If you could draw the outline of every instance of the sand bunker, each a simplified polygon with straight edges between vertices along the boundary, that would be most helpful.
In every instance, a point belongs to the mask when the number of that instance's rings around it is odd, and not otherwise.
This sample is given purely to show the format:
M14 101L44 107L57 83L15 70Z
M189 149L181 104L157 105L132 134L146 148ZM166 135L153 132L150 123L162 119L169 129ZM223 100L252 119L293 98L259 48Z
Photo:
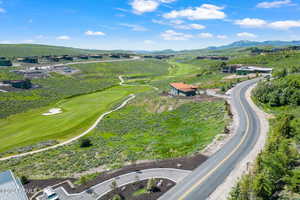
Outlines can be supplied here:
M48 113L43 113L42 115L46 116L60 114L58 113L62 113L62 110L59 108L52 108L54 109L50 109Z

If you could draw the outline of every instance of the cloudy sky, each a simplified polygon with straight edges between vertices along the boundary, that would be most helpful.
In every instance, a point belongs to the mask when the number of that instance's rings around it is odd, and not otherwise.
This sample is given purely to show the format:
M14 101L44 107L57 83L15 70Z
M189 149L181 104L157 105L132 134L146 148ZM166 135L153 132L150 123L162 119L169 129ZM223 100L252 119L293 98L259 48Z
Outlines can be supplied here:
M243 40L253 40L257 41L272 40L300 40L300 0L246 0L206 0L84 0L44 0L40 1L34 0L0 0L0 43L29 43L46 44L98 49L156 50L163 49L196 49L210 46L227 44L234 41Z

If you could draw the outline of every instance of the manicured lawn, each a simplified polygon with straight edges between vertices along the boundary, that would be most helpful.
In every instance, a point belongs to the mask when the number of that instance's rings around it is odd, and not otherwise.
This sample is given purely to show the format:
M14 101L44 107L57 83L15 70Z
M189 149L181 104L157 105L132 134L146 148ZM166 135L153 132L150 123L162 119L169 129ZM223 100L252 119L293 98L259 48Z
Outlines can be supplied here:
M111 109L111 107L125 98L130 94L144 91L148 89L144 87L114 87L104 91L76 97L64 100L54 105L33 110L20 114L10 116L6 119L0 119L0 152L2 152L15 148L34 144L39 142L53 140L64 141L81 133L94 123L99 116L101 114ZM48 116L44 116L41 114L47 113L50 108L61 108L64 113Z

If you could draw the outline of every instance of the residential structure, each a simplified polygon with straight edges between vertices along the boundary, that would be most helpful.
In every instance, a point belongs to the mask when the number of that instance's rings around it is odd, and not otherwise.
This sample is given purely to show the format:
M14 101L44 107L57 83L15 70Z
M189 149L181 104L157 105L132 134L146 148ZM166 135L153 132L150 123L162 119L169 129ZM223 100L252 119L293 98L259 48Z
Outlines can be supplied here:
M208 59L209 60L220 60L225 61L229 60L229 57L221 56L198 56L197 59L200 60Z
M9 60L4 57L0 57L0 66L12 66L12 64L11 60Z
M226 65L222 67L222 73L236 73L236 70L242 67L242 65L241 64L237 64L235 65Z
M8 84L15 88L26 89L30 89L32 86L31 81L28 79L24 80L9 80L3 81L4 84Z
M239 75L245 75L253 73L260 73L267 74L271 74L273 70L272 68L266 68L251 66L244 66L242 67L237 69L236 72Z
M198 93L197 92L198 87L193 85L189 85L184 83L172 83L170 84L171 88L170 94L176 96L194 96Z
M22 184L19 179L15 176L11 170L0 173L0 199L3 200L28 200L25 190Z

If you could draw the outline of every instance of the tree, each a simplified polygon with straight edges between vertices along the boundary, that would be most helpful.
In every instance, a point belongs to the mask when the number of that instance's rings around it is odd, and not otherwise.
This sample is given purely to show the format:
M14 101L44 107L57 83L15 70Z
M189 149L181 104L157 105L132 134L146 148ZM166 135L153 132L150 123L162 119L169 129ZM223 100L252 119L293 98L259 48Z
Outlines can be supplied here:
M156 186L156 182L155 179L149 179L147 183L147 189L146 187L147 191L152 192L154 191Z
M89 147L92 146L92 143L90 139L89 138L85 138L81 140L80 143L80 147L83 148Z
M260 197L264 199L270 199L271 195L272 197L273 190L275 186L270 180L271 176L270 178L267 173L260 173L255 176L253 182L253 189L255 193L258 197Z
M25 176L21 176L20 180L23 185L27 184L28 182L29 184L29 181L27 177Z
M113 200L122 200L122 198L119 194L115 194L112 199Z
M114 180L113 180L110 186L112 190L116 190L118 187L117 182Z

